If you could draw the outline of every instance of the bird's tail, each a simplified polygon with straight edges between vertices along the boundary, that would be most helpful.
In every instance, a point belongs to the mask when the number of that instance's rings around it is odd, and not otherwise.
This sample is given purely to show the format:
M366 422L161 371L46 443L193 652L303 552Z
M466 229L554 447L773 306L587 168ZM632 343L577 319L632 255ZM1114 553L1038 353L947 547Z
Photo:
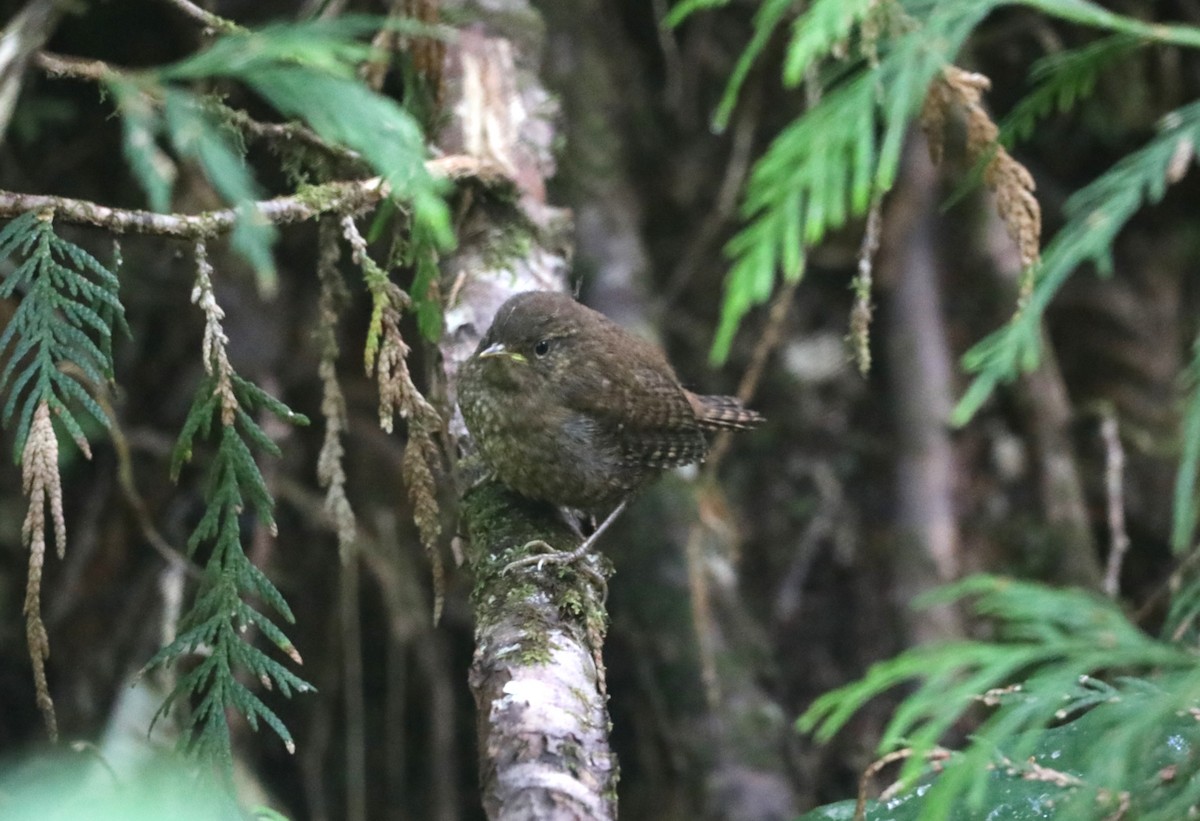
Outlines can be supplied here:
M746 408L739 398L731 396L699 395L688 392L688 398L695 412L697 420L702 427L714 429L750 429L765 421L765 417L753 410Z

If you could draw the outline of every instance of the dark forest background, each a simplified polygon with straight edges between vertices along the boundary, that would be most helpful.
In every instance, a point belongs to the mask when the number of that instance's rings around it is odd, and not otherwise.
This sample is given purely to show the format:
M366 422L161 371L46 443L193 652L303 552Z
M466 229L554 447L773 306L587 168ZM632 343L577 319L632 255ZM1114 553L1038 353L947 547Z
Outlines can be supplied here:
M971 163L954 150L935 168L919 129L912 131L896 187L883 202L870 335L872 367L865 376L851 363L848 339L864 222L854 220L811 251L803 280L774 303L749 312L723 367L708 363L728 264L721 248L739 227L738 201L754 159L805 107L804 92L780 84L784 41L771 42L748 76L727 131L715 133L710 118L751 33L756 4L735 1L664 29L667 0L546 0L511 26L540 47L542 76L559 107L558 168L548 199L573 213L573 284L587 304L660 340L687 386L708 393L732 393L760 350L768 354L752 404L770 423L730 444L714 482L670 476L638 498L601 546L614 564L605 652L622 816L629 819L788 818L818 804L851 797L901 693L872 702L828 745L795 731L793 721L823 692L861 676L870 664L921 643L979 634L979 625L958 608L911 609L915 595L978 570L1100 591L1112 537L1108 487L1115 429L1125 460L1120 478L1129 552L1119 571L1119 599L1140 625L1154 631L1165 617L1183 373L1197 329L1197 176L1186 176L1119 234L1111 278L1084 269L1069 281L1046 315L1043 364L997 394L961 429L948 416L966 386L959 356L1013 313L1020 262L986 191L970 185ZM358 560L343 565L314 472L322 435L317 343L316 230L305 223L280 230L278 294L264 300L245 265L221 243L209 248L236 370L315 421L309 428L269 427L284 455L260 464L277 503L278 539L250 526L246 551L281 589L298 618L289 631L317 693L268 698L297 740L294 756L271 734L233 723L239 777L290 818L480 819L474 706L465 682L473 645L468 572L454 567L446 538L447 592L441 625L431 626L431 575L402 482L404 435L380 431L375 388L360 367L370 301L351 287L339 368L349 412L345 464L360 531ZM148 719L147 707L130 706L131 679L163 642L165 560L147 542L110 435L97 428L90 462L65 449L62 465L70 539L65 560L47 560L42 607L53 650L47 669L63 738L105 744L118 716ZM116 341L113 409L128 450L132 484L165 543L179 550L204 509L196 466L171 484L165 462L202 372L199 345L205 318L191 303L193 264L184 244L132 235L122 240L121 294L132 333ZM1012 153L1035 177L1047 237L1061 225L1064 199L1150 137L1160 116L1200 94L1200 59L1180 48L1152 47L1121 58L1069 112L1051 115ZM122 159L120 123L94 85L30 69L0 155L0 188L144 208L146 200ZM45 743L20 614L28 558L20 534L25 507L19 467L0 469L0 752L18 757ZM95 1L63 16L46 48L131 68L173 62L205 44L202 28L164 1ZM1017 6L991 14L970 39L957 64L992 80L984 105L999 121L1028 89L1031 64L1096 35ZM246 26L337 10L387 13L381 2L218 2L207 7ZM1125 15L1200 24L1200 4L1179 2L1106 4ZM200 174L184 165L171 208L182 213L213 207L213 193ZM246 156L269 191L286 185L276 156L252 142ZM101 230L64 226L61 234L106 259L112 244ZM411 368L422 386L436 348L414 347ZM477 9L445 3L444 19L465 30ZM234 87L229 102L261 115L262 103ZM401 97L405 78L395 75L383 91ZM0 23L21 4L1 3Z

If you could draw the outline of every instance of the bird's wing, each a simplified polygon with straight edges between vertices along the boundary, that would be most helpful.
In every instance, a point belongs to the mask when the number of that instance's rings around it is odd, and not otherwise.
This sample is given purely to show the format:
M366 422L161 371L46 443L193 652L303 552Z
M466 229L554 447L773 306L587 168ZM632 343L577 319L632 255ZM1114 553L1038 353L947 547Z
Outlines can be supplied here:
M605 446L619 453L622 460L629 464L660 468L670 468L691 464L703 459L708 450L708 442L697 423L694 410L681 386L662 367L627 362L628 367L619 374L609 379L599 391L593 381L587 389L578 384L568 395L569 405L595 421L596 435L604 440Z

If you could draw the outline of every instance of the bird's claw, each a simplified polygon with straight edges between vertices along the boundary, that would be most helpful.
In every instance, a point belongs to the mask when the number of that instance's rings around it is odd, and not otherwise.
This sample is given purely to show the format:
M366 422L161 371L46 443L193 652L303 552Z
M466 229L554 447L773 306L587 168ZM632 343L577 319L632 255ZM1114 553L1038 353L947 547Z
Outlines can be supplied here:
M587 577L602 591L603 599L607 600L608 585L605 576L585 561L589 554L587 549L591 545L586 543L579 549L568 551L558 550L543 540L535 540L527 543L522 547L523 552L538 551L539 555L528 555L510 562L501 570L501 574L506 575L517 568L533 566L540 573L546 564L560 564L571 565L580 573Z

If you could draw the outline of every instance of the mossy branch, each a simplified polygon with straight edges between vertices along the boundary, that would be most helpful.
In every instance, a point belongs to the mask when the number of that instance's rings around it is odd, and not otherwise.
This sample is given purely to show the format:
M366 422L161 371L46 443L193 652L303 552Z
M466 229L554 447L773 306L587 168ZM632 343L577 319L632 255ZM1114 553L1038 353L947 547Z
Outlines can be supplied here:
M494 818L501 807L512 817L520 817L522 807L555 807L564 817L615 818L616 760L608 745L605 671L600 654L608 623L599 592L588 576L572 566L552 565L542 572L503 573L504 566L523 555L523 546L538 539L565 551L578 546L579 539L553 507L529 501L490 481L469 491L463 499L462 522L471 543L467 558L476 579L472 597L476 618L476 649L469 682L480 714L480 744L489 763L482 772L484 808ZM606 562L595 555L584 561Z

